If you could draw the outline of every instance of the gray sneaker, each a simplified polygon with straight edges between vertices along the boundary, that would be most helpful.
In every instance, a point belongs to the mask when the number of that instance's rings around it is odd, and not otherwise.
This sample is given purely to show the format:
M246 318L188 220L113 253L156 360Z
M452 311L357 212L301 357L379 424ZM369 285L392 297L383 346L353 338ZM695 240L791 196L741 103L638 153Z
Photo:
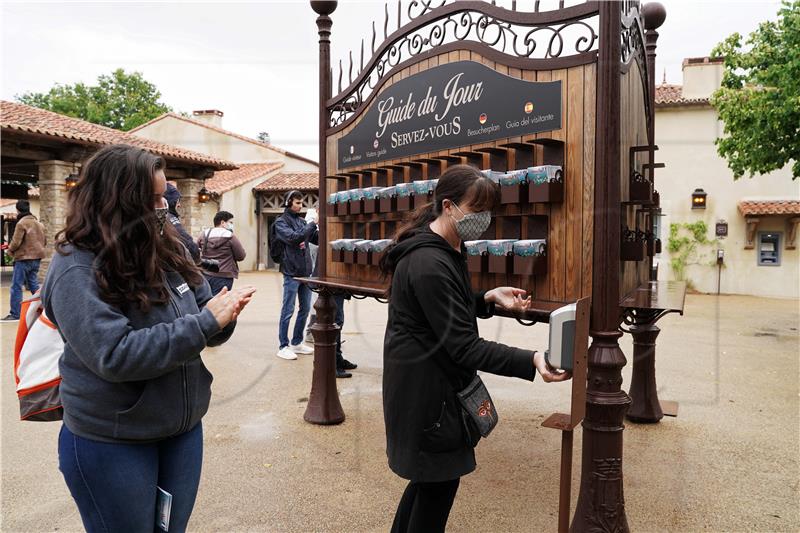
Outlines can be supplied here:
M19 321L19 317L15 317L10 314L9 314L1 319L0 318L0 322L14 322Z

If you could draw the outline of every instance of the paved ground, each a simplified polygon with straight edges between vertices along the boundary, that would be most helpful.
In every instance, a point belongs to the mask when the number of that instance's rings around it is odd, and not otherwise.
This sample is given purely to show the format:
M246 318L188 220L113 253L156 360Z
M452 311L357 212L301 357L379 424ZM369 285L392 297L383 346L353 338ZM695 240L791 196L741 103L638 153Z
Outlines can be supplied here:
M625 490L627 514L632 531L800 531L798 352L799 302L741 297L688 296L685 317L669 316L662 320L657 362L661 398L680 401L680 416L655 425L627 424L625 432ZM198 500L190 526L194 531L387 531L404 484L386 467L381 403L381 347L387 307L372 300L347 303L346 355L360 365L353 379L338 381L347 420L337 427L312 426L302 421L312 368L311 355L291 363L275 358L280 285L277 275L264 273L244 275L243 281L257 285L260 290L227 346L205 351L204 359L215 376L211 409L205 420L205 463ZM478 447L478 471L464 479L451 516L450 530L468 532L555 531L559 449L559 432L539 427L543 417L568 407L568 385L531 384L490 375L486 380L503 418L495 433ZM57 468L56 441L59 423L19 423L11 375L14 325L3 324L0 379L2 406L2 531L78 531L82 525ZM483 336L513 344L541 349L547 335L544 326L525 328L509 320L495 319L481 322ZM576 433L575 473L580 471L581 432ZM7 312L8 290L2 289L2 313ZM630 337L624 337L623 350L631 357ZM578 474L574 475L573 496L577 494Z

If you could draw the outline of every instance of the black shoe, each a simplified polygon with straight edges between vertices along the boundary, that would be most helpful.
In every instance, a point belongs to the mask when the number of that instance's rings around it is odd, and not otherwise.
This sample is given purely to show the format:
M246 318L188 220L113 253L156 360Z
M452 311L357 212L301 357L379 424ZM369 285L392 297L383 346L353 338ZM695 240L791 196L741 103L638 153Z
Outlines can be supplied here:
M347 360L342 358L337 365L337 367L342 369L345 370L351 370L355 369L359 366L358 365Z
M348 378L352 377L352 373L348 372L347 371L343 369L337 368L336 371L336 377L339 378Z
M19 317L14 317L13 315L9 314L1 319L0 318L0 322L12 322L19 321Z

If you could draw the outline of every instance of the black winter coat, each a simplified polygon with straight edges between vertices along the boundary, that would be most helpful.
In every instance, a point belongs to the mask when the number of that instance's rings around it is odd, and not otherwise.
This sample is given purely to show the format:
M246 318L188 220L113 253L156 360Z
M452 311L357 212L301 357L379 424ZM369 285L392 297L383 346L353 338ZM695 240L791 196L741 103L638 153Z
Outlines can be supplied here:
M297 277L306 277L312 275L313 267L308 243L318 244L319 231L316 222L306 223L305 219L298 214L292 212L290 208L286 208L283 214L276 219L275 226L277 237L285 244L282 260L280 264L280 271L288 276Z
M484 293L472 293L464 250L460 253L436 233L426 229L396 245L389 253L388 260L394 267L384 349L383 398L389 467L398 475L411 481L432 482L455 479L475 470L475 457L455 393L468 385L478 370L529 380L534 379L533 352L480 339L476 317L490 318L494 304L485 304Z

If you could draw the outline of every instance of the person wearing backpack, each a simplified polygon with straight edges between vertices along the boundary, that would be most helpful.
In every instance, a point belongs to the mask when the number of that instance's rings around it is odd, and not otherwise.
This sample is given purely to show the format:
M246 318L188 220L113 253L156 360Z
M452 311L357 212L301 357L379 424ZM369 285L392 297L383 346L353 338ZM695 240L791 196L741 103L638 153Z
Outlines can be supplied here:
M211 271L204 267L204 274L210 285L214 295L218 294L223 288L232 289L234 279L238 278L239 271L238 262L243 261L247 255L244 248L233 232L234 226L233 220L234 216L228 211L219 211L214 217L214 228L205 230L197 240L197 244L200 250L201 260L201 265L210 262L218 264L219 271Z
M272 242L280 242L283 246L280 261L280 270L283 275L283 297L279 325L279 349L276 357L288 360L297 359L297 354L311 354L314 350L304 343L304 330L311 304L311 292L308 286L296 280L297 277L307 277L311 275L313 267L308 243L318 244L319 236L316 216L313 212L307 221L301 215L303 194L295 190L287 193L284 203L284 213L276 219L270 231L270 253L273 253ZM289 325L293 314L296 300L300 303L291 341L288 336Z
M219 346L232 336L238 316L256 290L250 286L212 296L209 284L188 255L174 226L168 222L168 205L162 196L166 187L165 160L143 149L121 144L101 148L83 165L77 185L70 191L68 212L63 230L57 235L55 252L42 289L42 302L46 315L65 341L59 363L63 423L58 440L59 466L87 532L128 531L185 531L198 493L203 453L202 419L209 407L212 378L199 355L206 346Z

